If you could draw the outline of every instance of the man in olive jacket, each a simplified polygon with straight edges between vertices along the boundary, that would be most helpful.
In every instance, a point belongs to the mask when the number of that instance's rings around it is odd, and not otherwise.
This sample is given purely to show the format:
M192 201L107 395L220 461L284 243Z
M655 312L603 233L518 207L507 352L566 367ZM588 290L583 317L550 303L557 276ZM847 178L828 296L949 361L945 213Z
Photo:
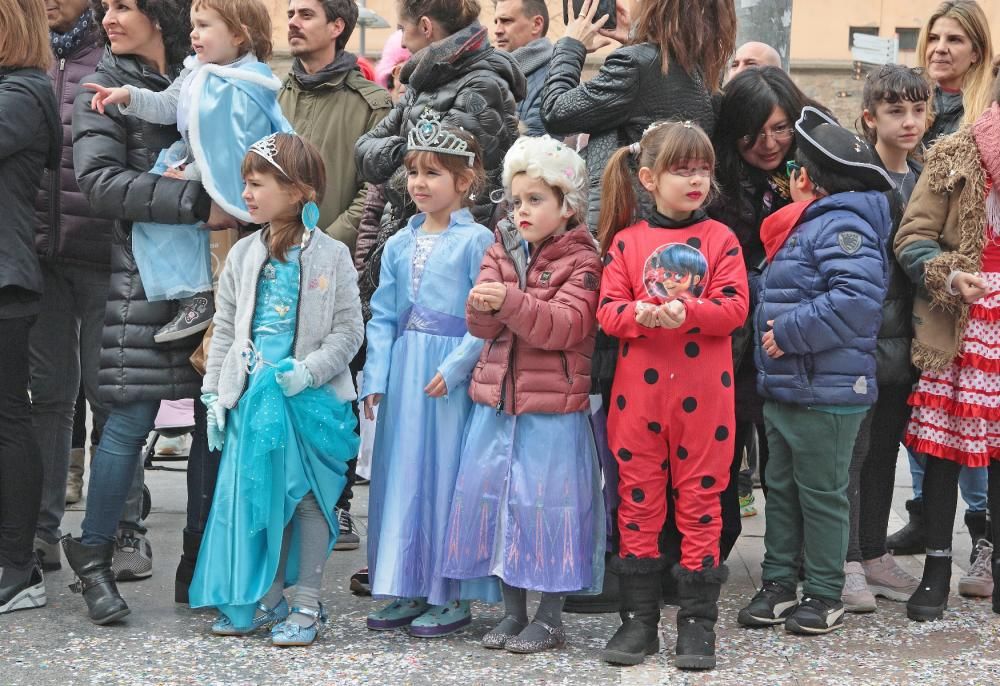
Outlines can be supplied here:
M358 175L354 162L354 147L356 140L383 119L392 107L388 93L381 87L365 79L358 69L356 56L343 50L357 23L358 8L354 0L290 0L288 7L288 42L294 59L291 71L278 95L278 101L286 117L298 133L316 146L322 155L326 168L327 180L324 198L320 206L320 227L329 235L345 243L353 254L366 193L365 184Z

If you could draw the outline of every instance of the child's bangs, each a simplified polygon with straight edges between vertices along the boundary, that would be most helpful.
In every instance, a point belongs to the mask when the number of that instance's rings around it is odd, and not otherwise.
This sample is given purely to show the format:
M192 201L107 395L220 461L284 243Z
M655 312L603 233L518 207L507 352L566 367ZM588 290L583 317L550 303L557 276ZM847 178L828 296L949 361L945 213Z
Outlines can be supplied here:
M274 176L283 182L288 182L278 172L266 159L254 152L248 152L243 159L241 166L241 176L245 179L252 174L262 175L266 174Z
M871 101L876 104L883 103L896 104L902 101L917 103L930 100L931 92L929 84L923 76L916 73L911 69L905 68L896 70L881 78L877 78L872 85Z
M655 162L655 171L661 173L681 165L701 162L714 170L715 162L715 153L711 142L707 135L699 128L693 126L680 125L670 127L665 133L660 145L660 150Z

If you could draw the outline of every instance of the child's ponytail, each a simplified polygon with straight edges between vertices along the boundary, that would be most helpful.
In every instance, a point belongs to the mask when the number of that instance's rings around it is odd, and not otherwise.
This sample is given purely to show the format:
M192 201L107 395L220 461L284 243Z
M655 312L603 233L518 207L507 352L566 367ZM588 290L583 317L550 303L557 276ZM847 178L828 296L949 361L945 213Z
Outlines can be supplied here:
M633 223L637 207L637 200L633 184L633 173L631 168L632 146L626 146L617 150L608 162L602 177L602 197L597 232L601 255L606 254L611 246L614 236L622 229Z

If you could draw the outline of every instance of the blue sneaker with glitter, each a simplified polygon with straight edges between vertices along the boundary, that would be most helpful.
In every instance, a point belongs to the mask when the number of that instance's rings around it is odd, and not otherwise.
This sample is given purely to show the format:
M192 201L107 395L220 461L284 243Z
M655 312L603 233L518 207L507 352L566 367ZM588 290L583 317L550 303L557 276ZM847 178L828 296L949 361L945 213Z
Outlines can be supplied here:
M369 630L392 630L406 626L426 611L429 606L424 598L398 598L381 609L368 615L366 622Z
M250 626L246 627L236 627L228 617L220 613L219 618L212 624L212 633L221 636L247 636L263 628L272 627L275 623L285 620L289 614L289 608L284 596L274 608L267 608L262 602L257 604L257 609L262 613L255 616Z
M295 606L290 609L290 616L298 614L313 618L312 624L304 627L293 621L285 620L276 625L271 631L271 644L278 647L309 646L316 640L320 630L325 624L327 620L327 615L321 603L318 610Z
M457 631L471 623L470 601L453 601L446 604L434 606L411 622L408 628L410 634L416 637L425 637L429 638L445 636Z

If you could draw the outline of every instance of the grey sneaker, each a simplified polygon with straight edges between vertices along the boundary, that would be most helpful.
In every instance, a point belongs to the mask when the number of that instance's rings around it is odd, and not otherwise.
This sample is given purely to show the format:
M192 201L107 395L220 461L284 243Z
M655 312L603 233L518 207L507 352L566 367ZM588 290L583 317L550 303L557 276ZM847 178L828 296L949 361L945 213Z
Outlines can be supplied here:
M337 513L340 529L338 537L334 545L334 550L357 550L360 546L360 537L355 531L353 519L348 511L338 508Z
M165 343L185 338L203 332L209 327L214 315L214 300L212 292L208 291L179 301L179 310L174 319L155 333L154 338L155 343Z
M876 596L899 602L906 602L919 586L920 580L902 569L890 553L886 553L881 557L876 559L863 561L862 564L870 591Z
M982 538L977 544L975 558L967 573L960 578L958 588L960 595L970 597L991 597L994 589L994 582L992 574L992 565L993 545Z
M48 543L43 539L36 536L34 540L34 549L42 570L47 572L61 570L60 546L58 542L54 543Z
M875 597L868 587L864 570L861 563L856 561L844 563L845 579L841 600L845 611L855 613L873 612L877 609Z
M141 533L127 529L120 529L116 533L112 567L116 581L126 581L146 579L152 575L152 549L149 540Z

